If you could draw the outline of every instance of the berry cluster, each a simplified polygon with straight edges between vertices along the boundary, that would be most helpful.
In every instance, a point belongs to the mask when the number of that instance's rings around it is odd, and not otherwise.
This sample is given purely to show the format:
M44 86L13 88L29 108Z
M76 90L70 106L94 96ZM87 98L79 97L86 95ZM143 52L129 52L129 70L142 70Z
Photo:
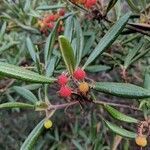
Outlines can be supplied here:
M58 83L61 87L59 91L59 95L64 98L70 97L73 94L71 93L76 93L76 91L80 91L79 92L84 95L88 92L90 88L88 83L84 81L86 77L86 75L85 71L80 68L79 68L75 70L72 76L69 77L67 74L63 73L58 77L57 81ZM70 85L75 86L73 85L77 86L77 90L76 89L75 87L74 91L70 86Z
M96 5L97 1L98 0L74 0L73 2L77 4L81 4L82 5L86 8L90 9L91 8L95 5Z
M52 30L54 27L56 22L60 17L65 15L65 10L63 9L58 10L60 11L53 13L55 12L48 14L47 14L43 17L44 18L40 20L39 19L38 24L40 28L40 31L43 33L47 34L48 30ZM58 31L59 33L64 31L63 23L64 22L60 21L60 26L59 24Z

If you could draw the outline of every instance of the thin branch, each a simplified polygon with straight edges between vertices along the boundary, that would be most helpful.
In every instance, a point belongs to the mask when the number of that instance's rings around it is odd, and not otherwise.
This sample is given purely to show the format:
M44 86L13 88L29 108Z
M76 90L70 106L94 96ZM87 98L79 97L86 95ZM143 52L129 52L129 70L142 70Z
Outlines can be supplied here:
M138 108L133 106L129 106L124 104L120 104L107 102L101 101L94 101L95 104L105 105L109 105L119 107L127 108L139 111L143 111L142 110Z
M63 104L54 105L50 105L48 108L48 110L52 110L52 109L56 110L61 109L74 105L79 104L79 102L77 101L72 102Z

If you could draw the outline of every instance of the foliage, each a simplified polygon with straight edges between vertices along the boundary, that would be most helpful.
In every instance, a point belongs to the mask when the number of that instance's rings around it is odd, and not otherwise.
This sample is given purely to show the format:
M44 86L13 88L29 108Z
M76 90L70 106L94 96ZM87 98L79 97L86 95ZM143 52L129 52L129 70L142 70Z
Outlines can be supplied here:
M144 132L150 129L150 68L150 17L149 0L132 0L115 0L103 1L97 0L85 1L70 0L65 1L59 0L55 1L41 0L43 1L17 0L12 1L8 0L2 0L0 8L0 108L0 114L2 130L2 142L0 141L0 149L19 149L23 150L38 149L75 149L92 149L96 150L103 149L128 149L133 138L144 136L149 140L150 134ZM17 127L21 131L22 135L17 137L17 144L10 144L15 139L9 133ZM50 119L53 121L53 126L49 129L44 128L44 122ZM10 143L3 138L9 134ZM63 80L62 75L65 80L63 84L59 84L59 80ZM16 127L11 123L13 117ZM18 125L21 120L23 128ZM116 141L119 137L120 141ZM136 145L132 146L136 149Z

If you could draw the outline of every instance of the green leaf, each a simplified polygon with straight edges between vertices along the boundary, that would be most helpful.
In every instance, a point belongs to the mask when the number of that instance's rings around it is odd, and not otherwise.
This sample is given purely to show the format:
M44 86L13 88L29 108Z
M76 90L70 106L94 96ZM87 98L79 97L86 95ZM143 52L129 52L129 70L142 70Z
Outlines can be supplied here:
M108 128L114 132L115 133L124 137L131 138L135 138L137 136L136 133L129 131L125 129L121 128L116 125L111 123L111 122L105 120L105 122Z
M55 67L58 59L55 55L55 57L52 57L47 65L46 71L46 75L47 77L51 77L52 76L55 69Z
M106 71L111 69L111 67L104 65L92 65L94 66L89 66L85 69L86 71L95 73L96 72Z
M31 90L36 90L40 88L41 86L42 88L42 84L34 84L36 83L32 84L24 85L23 87L27 89L33 91Z
M69 42L73 41L72 40L72 36L73 36L74 29L73 16L71 16L67 18L65 22L65 27L64 36L68 38Z
M60 48L62 55L63 59L68 70L70 74L74 74L73 73L75 69L75 60L73 50L71 45L67 38L63 36L59 36L59 42Z
M142 51L136 56L131 60L131 64L135 62L141 58L148 53L149 53L150 49L150 47L147 48L143 47L142 48L143 51Z
M43 132L44 128L43 126L44 122L44 118L42 121L38 123L38 124L32 131L24 142L20 149L21 150L33 150L34 148L34 146L42 132Z
M107 82L97 82L93 88L96 90L104 93L113 95L122 97L131 98L148 98L150 97L150 93L149 90L143 88L132 84L127 83L123 83Z
M150 73L148 72L148 68L145 72L144 84L144 88L148 89L149 91L150 89Z
M55 26L51 32L46 40L46 43L44 49L44 56L46 67L47 65L47 64L51 57L53 50L56 38L57 32L57 30L59 26L59 24L61 20L64 20L73 14L71 13L69 14L68 14L58 19L58 20L55 25Z
M137 2L135 5L133 1L134 0L126 0L128 4L131 8L133 10L136 12L139 12L140 10L138 7Z
M115 5L115 10L114 8L115 11L117 21L121 16L122 12L122 6L121 8L122 3L121 0L118 0L116 4Z
M108 105L105 105L104 108L108 111L110 115L116 119L126 122L131 123L138 123L138 120L129 116L126 115L120 112L114 108Z
M28 100L32 103L35 104L38 100L34 94L30 91L23 87L15 86L12 88L19 94L23 97Z
M36 51L36 49L30 38L31 37L27 37L26 42L27 48L29 52L31 57L35 63L39 73L40 75L41 73L40 60L39 55Z
M48 78L44 76L38 74L29 70L25 69L21 67L16 66L11 64L3 63L5 62L0 62L0 75L2 75L6 77L9 77L22 80L25 81L27 81L35 83L51 83L55 81L57 79L53 78Z
M23 10L27 13L30 11L31 5L31 1L30 0L26 0L26 2L25 2Z
M143 41L141 42L135 46L136 47L130 50L129 51L129 52L126 58L125 57L124 67L127 68L128 68L128 67L131 63L131 61L135 56L140 49L141 49L143 45Z
M149 68L146 68L145 72L144 81L144 88L149 90L150 92L150 75ZM145 110L149 109L148 110L150 109L150 98L146 98L148 99L142 99L142 102L141 100L139 108L143 108Z
M74 18L74 22L76 35L76 43L77 47L76 56L76 67L78 67L81 61L82 57L83 48L84 44L83 46L84 40L82 29L79 22L77 18Z
M6 30L6 24L7 26L6 22L4 22L1 28L0 33L0 42L3 38L4 34Z
M36 8L36 10L53 10L65 7L65 4L59 4L57 5L43 5Z
M50 59L52 53L56 38L57 30L59 25L59 21L60 21L59 19L56 23L55 27L53 29L46 40L46 43L44 49L44 53L45 63L47 67L47 64Z
M72 138L72 142L77 149L80 150L84 150L81 144L77 141L73 139Z
M84 45L85 43L82 55L82 57L86 56L91 50L92 45L94 44L95 38L95 34L92 32L87 32L89 33L85 33L84 36Z
M88 58L86 62L83 67L84 68L85 68L97 58L95 57L97 57L105 51L117 38L124 28L129 18L131 13L127 13L127 14L120 18L113 26L113 28L112 26L101 40L99 43Z
M36 29L30 26L26 25L25 25L21 22L20 21L20 20L13 18L9 15L5 13L3 13L3 16L15 23L21 28L27 31L29 31L33 33L39 34L39 31Z
M8 43L7 42L3 43L3 44L0 48L0 56L4 51L9 50L11 50L9 49L17 45L18 44L20 43L18 42L12 41Z
M106 12L109 12L114 6L118 0L110 0L109 4L108 4Z
M6 103L0 104L0 109L4 109L11 108L9 109L14 108L19 108L30 109L34 109L35 106L30 104L18 102L8 102Z
M31 37L27 37L26 42L27 47L30 54L34 62L36 62L36 55L35 48L30 38Z

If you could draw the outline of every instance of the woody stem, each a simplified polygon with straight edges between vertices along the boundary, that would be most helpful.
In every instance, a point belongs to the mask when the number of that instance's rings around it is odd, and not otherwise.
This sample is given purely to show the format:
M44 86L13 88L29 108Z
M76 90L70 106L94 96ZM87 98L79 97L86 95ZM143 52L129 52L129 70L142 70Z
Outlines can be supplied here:
M73 101L75 102L66 103L64 104L52 105L49 106L48 110L52 110L52 109L56 110L65 108L70 106L75 105L79 103L78 101Z

